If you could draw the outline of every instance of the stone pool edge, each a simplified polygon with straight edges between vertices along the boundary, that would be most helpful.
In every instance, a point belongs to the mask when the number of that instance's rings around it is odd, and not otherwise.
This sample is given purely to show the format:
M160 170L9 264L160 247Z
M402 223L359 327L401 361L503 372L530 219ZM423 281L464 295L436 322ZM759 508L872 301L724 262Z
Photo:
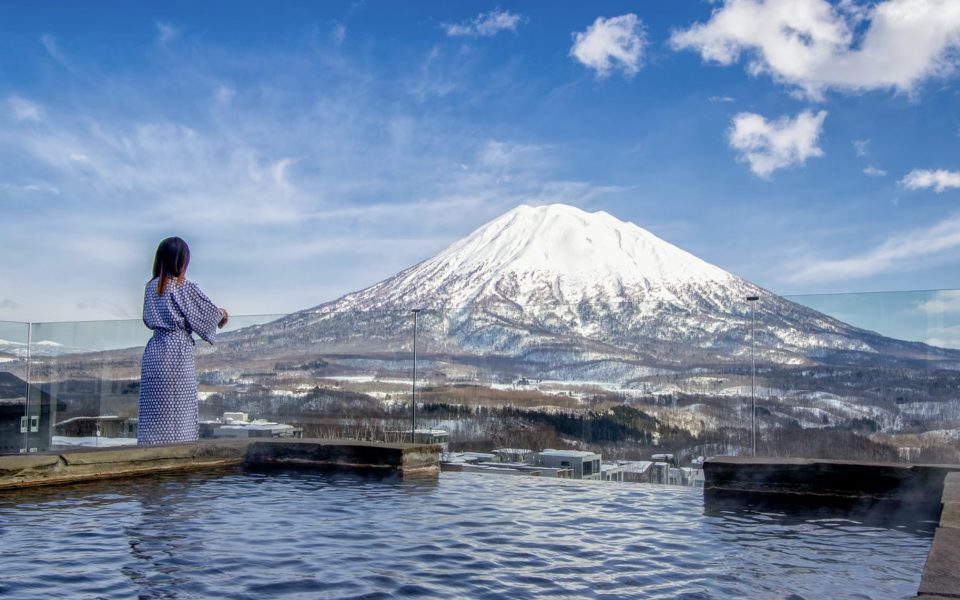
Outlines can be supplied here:
M935 532L933 543L926 562L917 596L917 600L932 600L948 598L960 598L960 472L952 472L946 476L941 499L942 509L939 525Z
M113 478L147 475L161 472L193 470L238 465L257 467L291 467L385 473L403 476L435 476L439 474L440 446L320 439L292 440L216 440L179 444L101 448L80 448L47 453L0 456L0 491L67 484Z

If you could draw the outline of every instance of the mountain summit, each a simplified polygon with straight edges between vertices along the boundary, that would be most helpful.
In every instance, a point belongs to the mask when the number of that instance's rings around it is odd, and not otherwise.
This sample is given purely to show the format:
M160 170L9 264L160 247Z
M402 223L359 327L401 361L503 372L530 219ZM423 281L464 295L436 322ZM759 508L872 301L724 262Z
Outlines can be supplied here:
M521 205L486 224L431 258L369 288L346 296L335 303L335 310L363 310L407 307L447 308L481 306L505 302L525 306L640 300L655 297L668 302L684 288L692 285L728 287L735 284L737 278L631 223L621 221L605 212L589 213L573 206L553 204L536 207Z

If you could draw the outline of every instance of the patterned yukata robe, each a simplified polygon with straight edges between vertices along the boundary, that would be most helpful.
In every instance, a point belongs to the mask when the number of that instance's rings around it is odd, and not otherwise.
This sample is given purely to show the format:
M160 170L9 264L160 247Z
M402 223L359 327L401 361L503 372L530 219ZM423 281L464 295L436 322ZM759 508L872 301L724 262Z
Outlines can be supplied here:
M139 404L138 445L194 441L198 438L198 403L193 332L209 343L214 344L217 326L222 316L219 308L202 293L195 283L185 280L179 284L171 280L162 296L157 295L157 278L146 284L143 311L143 323L153 331L142 358Z

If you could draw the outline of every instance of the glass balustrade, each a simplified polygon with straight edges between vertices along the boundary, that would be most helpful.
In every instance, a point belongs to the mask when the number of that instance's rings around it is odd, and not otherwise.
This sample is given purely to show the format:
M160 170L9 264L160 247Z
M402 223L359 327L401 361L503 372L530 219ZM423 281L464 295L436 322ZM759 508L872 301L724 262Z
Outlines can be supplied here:
M28 438L32 425L38 433L41 426L39 419L31 425L27 400L28 394L27 383L30 379L29 368L30 327L28 323L0 321L0 454L14 454L29 449Z
M720 454L949 463L960 463L960 291L936 291L779 297L767 295L724 308L725 313L691 311L669 302L519 306L508 303L470 308L341 312L322 309L285 315L233 316L215 345L196 343L200 433L205 438L329 437L442 444L455 469L511 468L547 475L696 485L701 458ZM136 444L140 357L150 333L139 320L50 323L0 323L1 453L35 452L77 446Z

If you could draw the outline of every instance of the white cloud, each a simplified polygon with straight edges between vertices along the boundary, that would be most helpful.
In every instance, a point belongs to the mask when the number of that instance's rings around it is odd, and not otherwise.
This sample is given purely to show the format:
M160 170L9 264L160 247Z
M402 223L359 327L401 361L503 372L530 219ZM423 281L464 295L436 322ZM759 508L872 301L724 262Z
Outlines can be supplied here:
M157 21L156 23L157 33L157 44L160 46L165 46L179 36L182 30L183 29L177 27L170 23Z
M926 336L924 341L931 345L945 347L960 348L960 325L957 320L960 316L960 290L939 290L931 294L929 298L915 303L915 311L926 317L927 325L924 329Z
M863 170L863 174L873 177L883 177L887 175L887 171L873 165L867 165Z
M629 14L608 18L599 17L583 32L574 33L574 43L569 54L589 68L594 70L599 78L604 78L618 68L628 77L632 77L640 70L647 41L642 22L635 14Z
M799 88L810 97L819 98L825 90L836 89L857 92L887 88L910 93L926 78L948 75L955 69L960 45L960 3L955 0L887 0L868 7L848 2L832 5L826 0L727 0L707 21L673 33L670 41L674 49L693 49L706 61L729 65L738 62L742 54L748 55L747 70L752 75L769 74L776 80Z
M452 37L456 36L483 37L493 36L502 31L516 31L518 26L522 23L523 19L521 15L497 9L487 13L482 13L473 19L459 24L442 24L447 35Z
M740 113L735 116L728 132L729 145L740 153L740 159L748 162L753 173L764 178L769 178L774 171L787 167L804 164L808 158L822 156L823 152L817 145L827 111L821 111L815 114L805 110L794 118L783 117L775 121L769 121L760 115L752 113Z
M36 122L42 120L43 111L37 104L18 96L11 96L8 100L8 104L11 113L14 119L19 122L28 121L32 121Z
M853 144L855 152L858 157L866 157L869 153L869 149L868 149L870 141L869 139L863 139L859 140L853 140L852 144Z
M707 100L713 103L731 103L735 101L734 97L728 96L710 96Z
M929 299L921 301L916 304L916 309L920 312L928 316L941 317L946 315L953 316L960 316L960 290L941 290L933 293Z
M927 336L923 341L928 345L946 348L960 348L960 326L947 326L945 327L931 327L926 330Z
M806 259L787 270L792 274L784 278L785 281L798 282L824 282L845 279L863 278L883 272L919 268L923 263L929 264L930 258L960 248L960 215L956 215L932 226L913 230L895 235L872 249L850 258L827 260Z
M921 169L915 169L905 176L899 183L902 187L913 190L931 188L938 193L955 188L960 188L960 171L935 170Z

